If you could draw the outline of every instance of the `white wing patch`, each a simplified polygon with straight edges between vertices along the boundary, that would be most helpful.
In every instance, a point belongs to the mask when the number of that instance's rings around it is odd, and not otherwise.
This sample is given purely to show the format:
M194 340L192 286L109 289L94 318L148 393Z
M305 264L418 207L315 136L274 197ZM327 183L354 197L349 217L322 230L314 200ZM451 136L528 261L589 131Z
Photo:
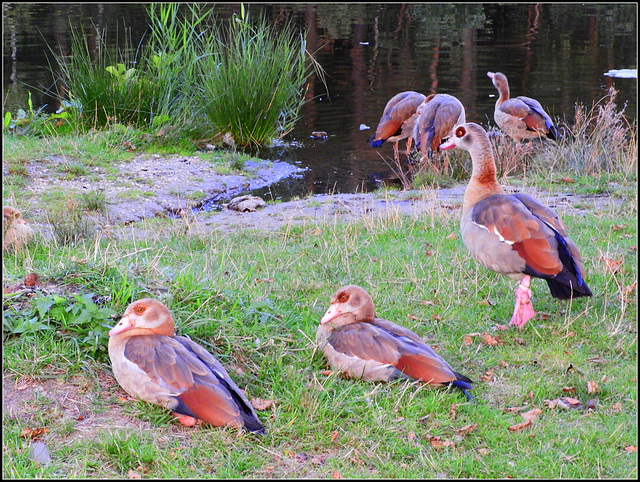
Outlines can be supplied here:
M489 232L491 232L499 237L500 241L510 245L514 245L515 241L511 241L504 238L497 230L494 225L493 231L490 231L486 226L474 222L475 225L484 229L488 231Z

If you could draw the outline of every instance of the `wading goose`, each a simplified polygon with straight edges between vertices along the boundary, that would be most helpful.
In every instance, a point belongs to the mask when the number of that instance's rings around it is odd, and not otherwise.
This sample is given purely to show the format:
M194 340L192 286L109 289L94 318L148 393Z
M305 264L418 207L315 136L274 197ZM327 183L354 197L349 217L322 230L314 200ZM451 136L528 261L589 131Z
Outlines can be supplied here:
M417 118L414 126L413 137L416 147L421 152L423 160L427 155L429 159L433 159L433 152L439 151L439 147L443 139L449 137L452 133L455 126L465 122L465 110L463 105L456 97L446 94L430 94L425 100L416 110Z
M472 176L465 192L460 227L462 240L473 258L484 267L522 281L516 291L516 299L513 316L510 323L520 328L535 315L531 302L530 277L545 279L553 297L562 300L593 295L584 279L584 269L577 247L567 235L566 228L559 216L550 209L526 194L505 194L496 178L496 169L489 139L484 129L475 123L458 125L449 141L441 145L441 150L456 147L467 150L472 158Z
M198 419L215 426L243 427L252 432L261 433L265 432L251 404L215 357L198 344L185 337L174 335L174 321L169 310L159 301L147 298L131 303L120 321L109 332L108 350L114 375L121 387L133 397L162 406L170 410L184 426L193 426Z
M499 94L495 105L494 118L496 124L500 127L513 139L518 143L523 139L532 139L545 136L553 140L557 140L559 136L558 132L551 119L537 100L523 96L511 98L507 77L501 72L487 72L487 76L491 79Z
M434 386L453 386L461 390L469 401L472 397L468 392L472 387L472 380L458 373L415 333L390 321L376 317L374 304L370 296L360 287L353 285L347 285L338 290L331 299L330 307L321 320L316 335L316 342L333 369L347 373L351 377L371 381L387 381L399 378L418 380Z
M418 106L425 100L426 96L417 92L411 91L406 91L397 94L388 101L385 107L375 132L368 140L372 147L379 147L386 141L394 143L394 160L399 161L398 150L398 144L402 139L407 139L406 155L409 156L412 143L412 137L414 125L417 118L415 114Z

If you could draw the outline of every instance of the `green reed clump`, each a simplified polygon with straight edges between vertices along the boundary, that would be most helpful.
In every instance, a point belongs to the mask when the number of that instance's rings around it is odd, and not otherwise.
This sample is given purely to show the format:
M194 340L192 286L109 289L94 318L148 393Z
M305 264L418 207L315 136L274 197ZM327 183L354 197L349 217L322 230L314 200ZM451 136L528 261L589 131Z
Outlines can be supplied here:
M216 132L222 135L229 133L236 146L259 146L281 137L291 131L299 116L299 109L304 104L305 82L310 72L308 67L304 36L296 33L293 25L287 22L276 32L263 17L253 24L245 16L235 17L219 28L219 33L210 40L210 51L215 53L201 59L200 68L202 102L206 116Z
M184 127L202 123L202 114L197 106L197 94L198 90L196 69L198 60L203 54L203 44L201 39L206 38L211 34L206 25L212 23L212 9L202 4L187 4L188 12L180 14L180 4L170 3L150 4L147 9L151 29L148 42L142 59L145 63L145 74L154 85L154 95L150 102L150 121L154 127L168 125Z
M71 30L71 53L68 57L56 56L61 72L59 80L67 92L70 108L79 110L80 114L78 117L81 127L102 129L112 124L119 123L127 125L142 125L149 122L150 114L150 106L153 102L154 86L138 68L136 54L129 37L125 35L125 47L112 52L106 45L106 30L96 32L96 49L91 48L88 40L89 36L72 25Z

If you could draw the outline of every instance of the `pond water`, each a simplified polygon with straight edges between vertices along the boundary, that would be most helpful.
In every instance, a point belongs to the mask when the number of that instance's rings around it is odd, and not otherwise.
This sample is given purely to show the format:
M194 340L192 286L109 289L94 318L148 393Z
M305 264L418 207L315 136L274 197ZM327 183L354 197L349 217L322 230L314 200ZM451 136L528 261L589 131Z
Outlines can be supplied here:
M366 142L376 126L386 102L399 91L413 90L428 94L436 92L453 94L464 103L468 120L492 127L496 92L486 71L500 71L508 75L512 95L526 95L538 99L555 120L572 122L576 102L590 107L604 96L611 85L618 89L618 104L631 119L637 116L637 80L630 71L637 68L637 4L352 4L257 4L249 6L253 17L262 12L276 23L289 17L306 30L308 47L325 71L328 91L320 79L313 77L299 123L286 140L294 146L262 149L259 157L290 162L307 169L305 176L284 181L255 194L282 199L314 193L369 191L377 187L391 164L392 146L387 144L376 150ZM32 92L35 105L52 102L38 93L51 85L48 46L69 45L69 25L93 25L114 32L123 25L131 28L133 40L141 39L147 27L145 7L139 4L3 4L3 108L11 110L26 106L28 91ZM240 11L240 4L216 4L215 10L221 18ZM313 139L311 132L326 131L327 139Z

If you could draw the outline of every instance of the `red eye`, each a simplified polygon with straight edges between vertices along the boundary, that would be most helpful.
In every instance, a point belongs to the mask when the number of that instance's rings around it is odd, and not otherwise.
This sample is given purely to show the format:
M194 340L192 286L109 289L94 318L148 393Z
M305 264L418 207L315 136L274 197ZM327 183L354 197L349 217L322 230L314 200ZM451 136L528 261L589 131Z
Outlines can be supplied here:
M342 293L337 297L338 302L343 303L347 302L349 298L349 297L346 293Z
M456 129L455 135L459 138L463 137L465 135L465 131L464 127L460 126Z
M137 312L139 314L143 313L145 310L145 308L141 306L137 307L136 306L135 312Z

